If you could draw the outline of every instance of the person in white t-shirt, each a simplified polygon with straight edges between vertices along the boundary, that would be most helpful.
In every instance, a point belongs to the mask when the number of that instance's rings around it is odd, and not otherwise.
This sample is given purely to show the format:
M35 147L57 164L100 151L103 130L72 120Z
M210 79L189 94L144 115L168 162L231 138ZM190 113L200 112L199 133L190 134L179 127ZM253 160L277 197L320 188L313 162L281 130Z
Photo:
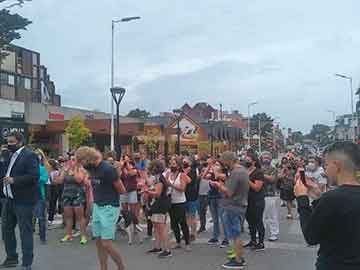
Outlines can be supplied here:
M326 191L327 181L327 177L325 172L322 166L321 167L322 162L320 157L311 157L306 168L306 176L309 178L318 185L322 193Z

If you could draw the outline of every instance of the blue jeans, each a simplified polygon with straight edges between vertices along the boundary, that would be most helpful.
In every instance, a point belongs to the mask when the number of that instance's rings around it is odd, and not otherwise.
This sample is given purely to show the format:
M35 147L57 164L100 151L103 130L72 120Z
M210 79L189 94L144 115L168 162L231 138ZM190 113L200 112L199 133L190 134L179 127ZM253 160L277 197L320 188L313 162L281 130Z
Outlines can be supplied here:
M220 205L220 200L222 199L216 198L209 198L209 207L213 222L213 234L212 238L218 240L218 239L220 235L220 221L222 224L224 233L224 240L228 242L229 237L226 229L223 225L224 225L223 218L223 209Z
M34 205L24 205L16 204L14 200L6 199L3 212L3 216L2 225L4 241L7 258L14 259L18 259L17 248L17 242L15 232L15 228L17 224L19 227L20 235L22 251L22 266L31 266L33 262L33 229L32 222Z
M46 202L43 198L43 200L39 200L35 206L34 213L35 216L38 220L39 224L40 240L45 241L46 241Z

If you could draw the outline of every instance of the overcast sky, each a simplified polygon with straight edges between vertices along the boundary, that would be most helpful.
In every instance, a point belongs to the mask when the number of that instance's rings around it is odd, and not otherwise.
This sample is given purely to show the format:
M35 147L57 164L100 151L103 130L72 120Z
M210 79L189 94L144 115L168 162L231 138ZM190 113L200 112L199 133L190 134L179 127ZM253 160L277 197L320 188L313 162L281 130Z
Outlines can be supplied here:
M18 44L40 52L42 64L46 65L63 100L63 104L109 111L110 104L109 99L111 51L111 20L129 16L141 16L142 20L116 25L116 85L125 86L128 90L120 109L124 113L135 107L145 108L153 113L170 110L187 102L191 104L202 100L216 106L221 103L227 111L237 109L246 116L248 102L259 101L253 112L266 112L279 119L283 126L306 131L316 122L331 124L332 116L327 110L334 110L339 114L350 112L350 94L348 82L334 77L333 73L343 73L354 77L354 88L358 87L360 79L360 61L359 57L360 39L359 0L344 0L340 1L314 0L291 1L285 0L156 0L90 0L34 0L18 11L34 21Z

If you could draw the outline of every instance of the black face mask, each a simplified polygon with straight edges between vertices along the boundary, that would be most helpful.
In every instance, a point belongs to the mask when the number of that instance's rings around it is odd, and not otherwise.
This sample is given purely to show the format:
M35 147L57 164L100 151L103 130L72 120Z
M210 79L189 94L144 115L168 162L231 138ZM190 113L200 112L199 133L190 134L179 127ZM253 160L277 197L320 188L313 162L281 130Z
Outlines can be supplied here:
M12 153L14 153L21 148L20 147L20 146L16 144L8 144L7 146L8 150Z
M83 169L90 170L95 169L96 168L94 164L88 163L90 164L87 164L83 166L85 168Z
M173 173L177 171L177 167L170 167L171 172L173 172Z
M190 165L188 163L184 163L183 166L184 170L185 169L189 168Z
M252 166L252 162L248 161L245 162L245 167L248 168L250 168Z

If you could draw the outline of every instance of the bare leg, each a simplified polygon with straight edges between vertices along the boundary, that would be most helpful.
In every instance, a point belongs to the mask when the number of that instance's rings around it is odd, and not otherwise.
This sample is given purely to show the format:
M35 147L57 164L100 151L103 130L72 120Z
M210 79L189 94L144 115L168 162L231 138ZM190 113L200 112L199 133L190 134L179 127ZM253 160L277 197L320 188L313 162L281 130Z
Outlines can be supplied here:
M292 202L287 202L288 217L291 218L292 218Z
M158 223L154 223L155 240L155 244L154 245L156 246L153 246L157 249L160 249L161 247L161 237L160 232L159 225Z
M106 270L108 269L107 264L108 258L108 254L106 250L102 245L101 239L99 238L97 238L96 241L97 252L100 264L100 270Z
M158 224L159 234L160 239L160 243L163 245L163 249L166 251L170 251L170 243L168 235L167 224L165 223L163 224Z
M115 249L113 245L112 240L101 240L102 246L111 257L117 266L118 270L124 270L124 266L120 253Z
M236 255L236 261L241 262L242 258L243 258L244 252L243 243L240 238L236 238L234 241L234 247Z
M81 207L77 207L74 209L76 217L76 219L80 226L80 230L81 236L86 236L86 221L85 217L84 208L82 205Z
M72 207L64 207L64 214L65 226L65 230L67 235L72 236L73 219L73 215L74 211Z

